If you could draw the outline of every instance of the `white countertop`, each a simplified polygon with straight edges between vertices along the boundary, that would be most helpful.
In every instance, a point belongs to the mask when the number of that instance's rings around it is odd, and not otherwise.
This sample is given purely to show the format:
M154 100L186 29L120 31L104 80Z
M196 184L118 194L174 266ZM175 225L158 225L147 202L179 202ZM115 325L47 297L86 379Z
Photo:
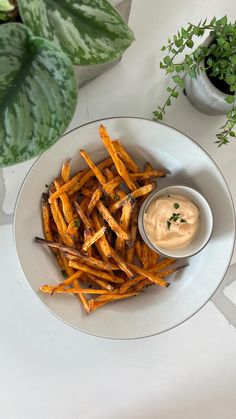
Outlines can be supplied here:
M235 360L236 346L236 265L232 266L220 289L210 302L190 320L170 332L144 340L124 341L114 341L95 338L76 331L61 322L49 313L32 293L21 272L14 252L12 236L12 223L15 200L22 181L32 164L31 161L0 170L0 228L1 264L0 305L1 309L0 324L1 339L0 348L0 417L4 419L121 419L231 419L235 417L236 364ZM172 35L189 21L198 22L201 18L226 15L235 20L235 0L224 2L220 0L133 0L130 23L137 40L126 53L121 63L80 90L79 101L75 115L69 129L98 118L112 116L138 116L151 118L156 105L162 103L166 93L167 79L159 68L160 50L168 35ZM181 130L195 140L212 156L224 175L236 205L235 168L236 141L219 150L214 143L216 132L224 117L211 117L200 113L193 108L182 94L170 109L164 122ZM235 252L231 263L236 263Z

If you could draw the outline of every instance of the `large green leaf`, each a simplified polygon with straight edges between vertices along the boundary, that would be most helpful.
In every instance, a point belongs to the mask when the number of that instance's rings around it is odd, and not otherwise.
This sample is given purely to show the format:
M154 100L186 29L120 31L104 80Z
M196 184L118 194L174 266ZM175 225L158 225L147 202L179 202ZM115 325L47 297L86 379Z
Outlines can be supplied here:
M34 157L53 144L65 130L73 115L76 103L77 93L77 87L72 63L65 54L52 43L46 40L33 36L29 29L19 23L8 23L0 26L0 166L16 163Z
M121 55L124 50L129 47L134 39L133 33L129 28L124 20L108 1L102 0L18 0L18 5L23 22L31 29L34 34L59 43L63 49L75 64L83 65L98 64L109 61Z

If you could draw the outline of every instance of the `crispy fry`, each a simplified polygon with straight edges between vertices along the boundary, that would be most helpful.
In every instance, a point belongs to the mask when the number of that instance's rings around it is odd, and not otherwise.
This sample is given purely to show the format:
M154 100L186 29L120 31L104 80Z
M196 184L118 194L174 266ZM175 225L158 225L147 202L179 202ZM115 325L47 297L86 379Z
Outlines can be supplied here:
M111 295L111 291L98 289L94 289L90 288L88 289L77 287L79 288L59 288L54 291L53 292L54 293L64 293L71 294L69 293L78 294L92 294L107 295L105 294ZM48 293L52 294L52 292L52 290L56 287L48 285L44 285L40 287L40 291L45 292L43 293ZM114 291L113 291L114 293L116 292Z
M74 281L80 277L81 277L82 273L81 271L76 271L75 273L71 273L73 274L67 278L62 282L55 286L52 286L51 294L52 293L53 293L59 289L64 288L64 287L69 285L73 283L74 283ZM68 267L71 269L73 268Z
M73 246L74 244L74 242L72 238L66 235L67 225L60 210L57 199L56 201L55 199L50 205L52 215L58 230L58 232L63 242L64 243L69 246Z
M108 182L112 180L114 178L114 174L112 172L109 168L105 168L104 171L105 174L107 178Z
M83 245L81 250L84 252L86 252L91 245L93 244L103 236L106 230L106 227L103 226L100 230L97 231L86 240Z
M122 213L120 219L120 227L126 232L128 231L131 217L133 208L134 206L134 200L132 203L132 199L129 199L123 207L122 209ZM115 248L116 252L118 252L122 255L123 255L125 247L125 241L123 240L119 237L117 237L116 240Z
M115 212L117 210L121 207L122 207L129 197L136 198L140 197L149 193L154 189L155 185L155 183L151 183L147 185L145 185L143 186L131 193L127 195L123 198L116 202L111 205L109 209L111 213Z
M160 259L160 255L156 252L153 250L149 248L148 251L148 262L149 268L150 268L156 265L159 259Z
M132 270L125 261L125 260L121 258L117 252L111 247L110 248L110 254L111 256L122 271L126 273L126 274L130 280L135 276Z
M89 302L89 312L91 313L95 311L99 308L107 304L109 302L107 301L103 301L101 302L93 300L95 299L90 299Z
M71 255L80 261L90 266L101 270L105 270L109 271L113 270L117 270L117 266L114 265L109 262L104 261L97 259L93 257L90 257L84 254L83 254L78 250L77 249L62 245L62 244L54 242L50 242L44 239L39 238L35 236L35 242L38 243L46 245L50 247L53 247L60 250L65 253L69 255Z
M48 203L48 195L44 193L42 195L41 201L42 219L44 235L45 235L46 239L52 241L53 239L53 233L51 227L50 221L50 217L51 213L49 204ZM57 249L53 249L51 248L52 253L54 254L61 269L64 267L63 262L59 253Z
M134 246L131 247L127 249L126 259L128 263L134 263Z
M135 296L140 295L136 292L129 292L131 293L121 294L112 294L102 295L99 297L97 297L95 301L99 302L106 301L112 301L124 299L130 298Z
M141 246L141 257L143 268L147 270L149 267L149 249L147 245L143 242Z
M135 253L139 261L142 263L142 250L140 241L139 239L137 240L136 241L134 245Z
M129 248L133 247L136 240L138 228L138 216L137 205L134 205L134 207L132 213L130 222L131 230L131 237L129 241L128 240L127 245Z
M104 280L99 279L93 275L87 273L87 275L88 279L100 286L101 288L106 289L110 291L113 291L113 286Z
M49 199L49 203L51 203L56 199L63 193L72 190L73 187L79 183L80 179L88 172L84 170L79 172L65 184L61 186L61 188L56 191L52 194L51 195Z
M67 183L69 180L70 176L71 164L70 166L71 160L72 159L66 159L63 163L61 171L61 177L63 181L63 183Z
M91 230L91 233L93 230L93 226L91 221L85 214L83 210L80 205L76 202L75 203L75 208L78 214L80 219L84 225L85 229L87 229Z
M169 283L168 283L158 276L157 276L153 274L149 271L139 267L138 266L133 264L129 264L130 268L135 272L147 278L158 285L162 286L163 287L168 287L169 285Z
M87 240L90 240L92 236L91 231L88 229L84 229L84 241L83 245ZM91 257L92 255L92 250L91 246L89 247L88 248L86 253L89 255L87 256ZM82 249L81 247L81 251L83 251Z
M81 189L81 193L85 196L89 198L91 198L93 194L93 192L86 187L84 185Z
M110 247L105 236L102 236L95 244L97 248L99 253L101 256L103 260L108 260L106 259L110 257ZM99 231L102 227L102 225L100 221L97 213L93 211L92 216L92 218L96 231Z
M68 235L72 237L72 238L77 236L79 226L80 222L80 220L78 219L73 219L68 225L66 231L66 235Z
M87 209L87 214L89 217L91 213L96 206L102 195L102 190L101 188L97 188L93 193Z
M123 231L122 229L115 220L112 216L109 211L103 204L100 200L97 205L97 207L100 213L107 222L112 230L116 233L117 236L124 240L129 240L129 234Z
M104 271L99 270L75 261L70 261L69 264L72 267L76 269L80 270L84 272L89 273L100 278L102 278L109 281L109 282L118 283L122 283L124 282L122 278L115 276Z
M93 173L101 184L101 185L105 185L106 181L106 179L104 175L102 173L99 167L96 166L90 158L88 154L85 150L80 150L80 154L84 159L92 171Z
M176 267L172 269L165 271L159 273L158 275L160 278L164 278L186 267L188 265L184 265L182 266ZM148 279L146 278L145 278L135 286L134 291L140 292L138 291L140 291L145 287L149 285L154 285L154 283Z
M119 176L117 176L115 177L104 185L103 187L103 191L107 194L110 195L114 190L115 189L119 186L122 181L123 183L123 179Z
M124 164L119 158L113 143L112 142L104 126L100 124L99 131L100 135L105 146L112 159L119 174L124 180L128 187L131 191L135 191L137 188L135 184L131 179L129 175L129 173Z
M128 167L132 172L137 172L139 171L139 167L134 161L132 158L123 147L119 141L117 140L111 142L113 143L113 144L117 153L120 158Z
M73 220L74 214L68 194L65 192L60 195L60 199L62 204L62 209L64 217L68 225ZM54 180L54 184L57 191L63 184L62 179L59 178Z
M94 176L94 174L92 170L91 170L84 174L84 175L77 184L73 186L73 188L69 191L69 195L73 194L75 192L80 190L85 184L88 185L88 181ZM100 169L102 169L106 167L111 167L113 164L113 162L111 158L108 158L96 166Z

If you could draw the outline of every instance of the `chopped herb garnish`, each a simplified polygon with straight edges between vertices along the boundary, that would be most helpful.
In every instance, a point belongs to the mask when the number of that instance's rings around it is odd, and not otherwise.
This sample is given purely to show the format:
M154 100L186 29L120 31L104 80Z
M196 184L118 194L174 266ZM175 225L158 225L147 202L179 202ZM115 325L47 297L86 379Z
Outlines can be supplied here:
M170 197L170 195L167 195L167 197Z
M66 271L65 270L61 270L61 272L64 278L68 277L67 276Z
M80 219L76 219L75 221L74 219L74 224L78 229L80 227L81 223Z
M48 188L50 186L47 184L45 184L45 187Z
M115 201L118 201L120 199L119 195L115 195L114 198Z
M175 222L180 221L182 223L186 223L188 222L184 219L180 217L180 213L173 213L171 217L167 220L167 226L170 231L171 222Z
M178 203L174 203L174 205L173 205L175 209L178 209L179 208L179 204Z

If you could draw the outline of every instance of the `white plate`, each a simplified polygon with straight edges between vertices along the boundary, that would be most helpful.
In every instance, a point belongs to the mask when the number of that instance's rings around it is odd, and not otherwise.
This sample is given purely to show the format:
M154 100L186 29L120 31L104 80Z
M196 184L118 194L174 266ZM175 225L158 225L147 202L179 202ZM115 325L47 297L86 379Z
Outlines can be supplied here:
M31 287L49 310L69 325L91 334L104 337L122 339L146 337L166 331L178 325L193 315L210 299L222 280L229 265L234 245L235 229L234 211L231 197L225 181L219 170L209 156L195 143L182 133L164 125L140 118L111 118L84 125L68 133L38 159L25 179L17 200L14 224L15 243L18 256L23 272ZM33 242L34 236L43 236L40 209L40 197L47 184L58 175L63 160L68 157L73 157L73 171L86 167L78 152L80 148L86 149L97 163L107 155L98 134L98 127L101 122L106 126L112 138L119 138L130 153L141 163L148 161L155 167L163 166L171 170L171 175L159 180L159 188L174 184L186 184L199 190L208 201L213 211L214 225L212 237L203 251L189 259L189 266L177 274L167 289L151 287L141 295L132 299L109 304L88 316L83 311L77 299L72 296L55 295L51 296L37 292L43 283L56 283L61 280L61 274L48 249Z

